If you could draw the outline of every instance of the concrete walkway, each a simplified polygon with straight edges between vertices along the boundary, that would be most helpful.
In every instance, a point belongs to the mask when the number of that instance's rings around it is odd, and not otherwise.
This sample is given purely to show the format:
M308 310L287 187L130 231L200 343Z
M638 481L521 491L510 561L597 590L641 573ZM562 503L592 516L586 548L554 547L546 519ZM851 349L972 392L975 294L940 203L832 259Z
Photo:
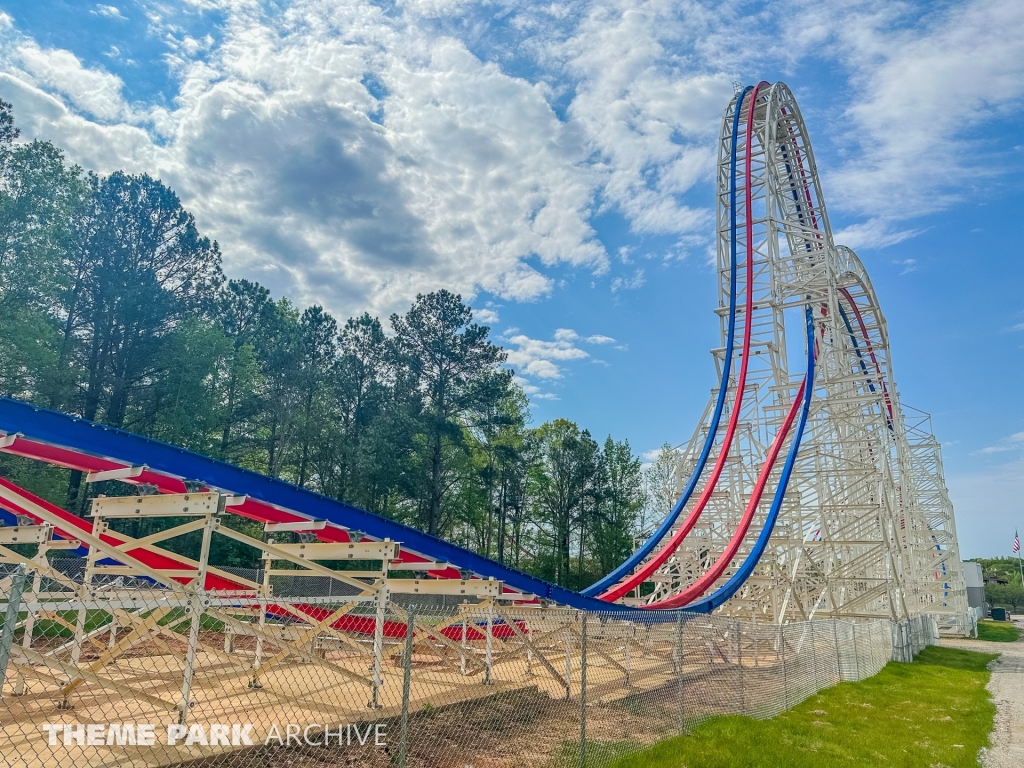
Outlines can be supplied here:
M1021 768L1024 764L1024 639L1011 643L991 642L975 640L944 638L940 641L942 646L991 653L1000 653L1000 657L989 665L992 675L988 688L998 709L992 739L992 746L982 758L984 768ZM1021 631L1024 638L1024 621L1015 620L1016 625Z

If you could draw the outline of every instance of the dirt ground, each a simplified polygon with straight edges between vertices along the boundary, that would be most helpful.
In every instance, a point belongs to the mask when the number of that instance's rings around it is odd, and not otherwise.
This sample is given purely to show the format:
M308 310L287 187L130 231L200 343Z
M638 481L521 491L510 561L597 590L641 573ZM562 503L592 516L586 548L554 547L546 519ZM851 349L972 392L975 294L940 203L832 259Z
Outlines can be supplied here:
M944 646L984 652L1002 654L999 658L990 664L992 675L988 688L998 708L992 740L992 747L981 757L984 768L1019 768L1024 765L1024 639L1011 643L945 638L940 642ZM1024 621L1015 619L1015 624L1022 632L1024 638Z

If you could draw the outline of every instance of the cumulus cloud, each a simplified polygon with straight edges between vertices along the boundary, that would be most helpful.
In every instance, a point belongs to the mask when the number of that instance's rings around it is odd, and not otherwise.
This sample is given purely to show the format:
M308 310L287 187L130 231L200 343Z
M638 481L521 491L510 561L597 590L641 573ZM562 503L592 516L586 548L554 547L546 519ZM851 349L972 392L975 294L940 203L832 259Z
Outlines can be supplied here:
M506 331L503 343L508 353L507 363L516 371L515 379L532 399L558 399L552 392L545 391L544 387L556 386L565 374L567 365L574 362L583 361L603 366L610 365L606 360L594 358L578 345L582 343L600 345L615 343L615 339L605 335L597 334L583 337L573 329L557 328L549 340L534 339L513 328Z
M559 328L555 332L551 341L533 339L523 334L512 335L507 340L508 362L520 375L545 379L559 379L563 376L562 364L568 361L581 360L589 357L588 353L575 345L580 336L571 329Z
M809 56L829 56L849 73L842 118L832 132L853 149L826 184L830 202L865 218L840 234L850 246L884 247L919 233L906 221L950 203L954 184L978 168L966 130L1018 107L1024 88L1024 7L1012 0L979 0L916 18L911 7L861 2L813 4L806 0L777 0L765 7L666 0L586 0L580 3L496 7L450 0L420 0L387 8L298 0L283 7L238 0L192 0L188 4L147 6L151 36L166 43L165 63L178 87L169 102L127 103L121 77L20 35L7 15L0 17L0 96L13 101L26 138L50 138L65 147L71 160L98 171L148 171L173 185L206 232L221 241L229 273L254 278L302 303L321 302L337 313L398 310L420 291L449 286L471 300L482 291L516 301L538 300L558 289L550 270L561 265L603 274L611 263L593 220L614 212L637 237L667 238L666 252L681 253L711 245L714 217L707 196L690 198L694 189L713 180L720 118L738 72L796 67ZM612 279L613 292L642 287L644 273ZM100 4L94 12L112 19L124 16L116 6ZM218 18L216 30L200 29L196 18ZM775 26L799 15L800 30ZM615 246L626 263L630 246Z
M16 77L30 84L60 94L74 107L86 114L102 121L111 121L131 119L131 112L122 96L123 83L119 77L104 71L85 67L73 53L59 49L44 49L31 41L25 41L16 47L9 61Z
M498 311L488 308L484 308L480 309L472 309L474 320L478 323L488 325L496 324L500 319Z
M301 302L320 301L340 313L366 308L383 312L399 307L419 291L446 285L470 297L482 290L513 300L537 300L556 287L546 269L562 263L603 274L610 260L590 221L595 214L614 209L625 215L635 232L706 238L710 212L681 198L713 169L713 137L730 78L717 70L694 72L669 50L690 35L686 9L651 3L592 4L584 9L513 7L501 34L483 35L497 23L486 9L463 3L407 3L393 13L370 7L346 7L320 0L298 0L283 11L243 2L203 2L224 16L217 35L184 32L174 15L193 11L159 5L149 9L151 33L165 41L178 92L173 106L127 104L117 75L83 66L72 52L40 48L34 41L14 36L0 87L14 100L26 135L53 139L66 147L71 158L101 172L146 170L173 184L204 230L222 242L227 270L260 280ZM116 6L96 5L96 14L121 16ZM536 69L536 78L509 73L521 65Z
M926 14L912 4L798 4L810 14L809 25L827 27L835 37L837 55L850 72L851 93L838 138L850 147L849 160L836 172L826 173L829 196L843 208L872 217L862 230L867 245L884 246L916 233L901 222L945 208L960 197L959 187L969 178L992 175L979 154L984 150L972 140L972 130L984 123L1019 111L1024 95L1024 6L1016 0L975 0L970 3L938 6Z
M115 75L86 68L68 51L44 50L30 40L18 39L0 87L14 102L26 135L52 138L67 148L70 158L105 173L118 168L154 173L174 186L206 232L222 241L226 269L261 281L302 303L319 301L340 314L364 308L383 313L403 306L418 292L447 286L471 298L482 289L515 300L533 300L553 290L544 268L561 263L603 272L608 258L589 222L602 172L587 160L593 149L577 126L561 121L550 106L548 88L508 74L471 53L465 42L380 11L306 0L273 17L244 3L224 6L223 40L215 45L213 37L168 36L180 82L174 108L131 109L122 98L123 83ZM152 22L161 31L175 27L165 8Z

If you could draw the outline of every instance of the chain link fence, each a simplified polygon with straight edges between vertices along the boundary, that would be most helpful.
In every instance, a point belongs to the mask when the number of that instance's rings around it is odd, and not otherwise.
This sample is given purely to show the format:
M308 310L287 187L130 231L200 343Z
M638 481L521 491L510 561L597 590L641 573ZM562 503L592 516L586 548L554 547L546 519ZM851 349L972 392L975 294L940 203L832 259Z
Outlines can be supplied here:
M770 718L826 687L875 675L890 659L907 660L936 638L935 623L925 616L904 623L819 620L780 626L683 613L593 613L488 600L461 603L449 596L360 594L287 596L287 581L275 583L274 597L164 587L142 578L125 578L98 565L88 588L73 566L7 568L0 580L0 679L0 766L321 766L414 767L598 766L689 729L712 715L734 713Z

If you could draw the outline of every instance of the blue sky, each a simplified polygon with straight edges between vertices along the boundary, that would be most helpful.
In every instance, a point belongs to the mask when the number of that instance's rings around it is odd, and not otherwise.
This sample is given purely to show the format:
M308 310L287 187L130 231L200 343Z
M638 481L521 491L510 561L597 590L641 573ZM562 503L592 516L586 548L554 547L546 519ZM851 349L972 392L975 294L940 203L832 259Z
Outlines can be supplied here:
M784 80L797 95L809 128L837 241L854 248L868 268L888 319L896 378L904 403L933 413L965 556L1009 554L1014 527L1024 528L1024 274L1019 232L1024 145L1019 128L1024 87L1024 5L1017 0L961 2L700 2L587 0L539 3L414 0L346 5L332 0L221 0L80 2L0 0L0 97L13 102L25 138L51 139L86 169L152 173L174 187L206 233L219 240L229 276L254 278L301 304L322 303L341 318L365 310L385 315L405 308L417 292L446 286L464 293L510 351L538 421L564 415L602 437L627 438L641 454L689 438L715 380L709 349L717 344L712 244L714 147L721 115L737 81Z

